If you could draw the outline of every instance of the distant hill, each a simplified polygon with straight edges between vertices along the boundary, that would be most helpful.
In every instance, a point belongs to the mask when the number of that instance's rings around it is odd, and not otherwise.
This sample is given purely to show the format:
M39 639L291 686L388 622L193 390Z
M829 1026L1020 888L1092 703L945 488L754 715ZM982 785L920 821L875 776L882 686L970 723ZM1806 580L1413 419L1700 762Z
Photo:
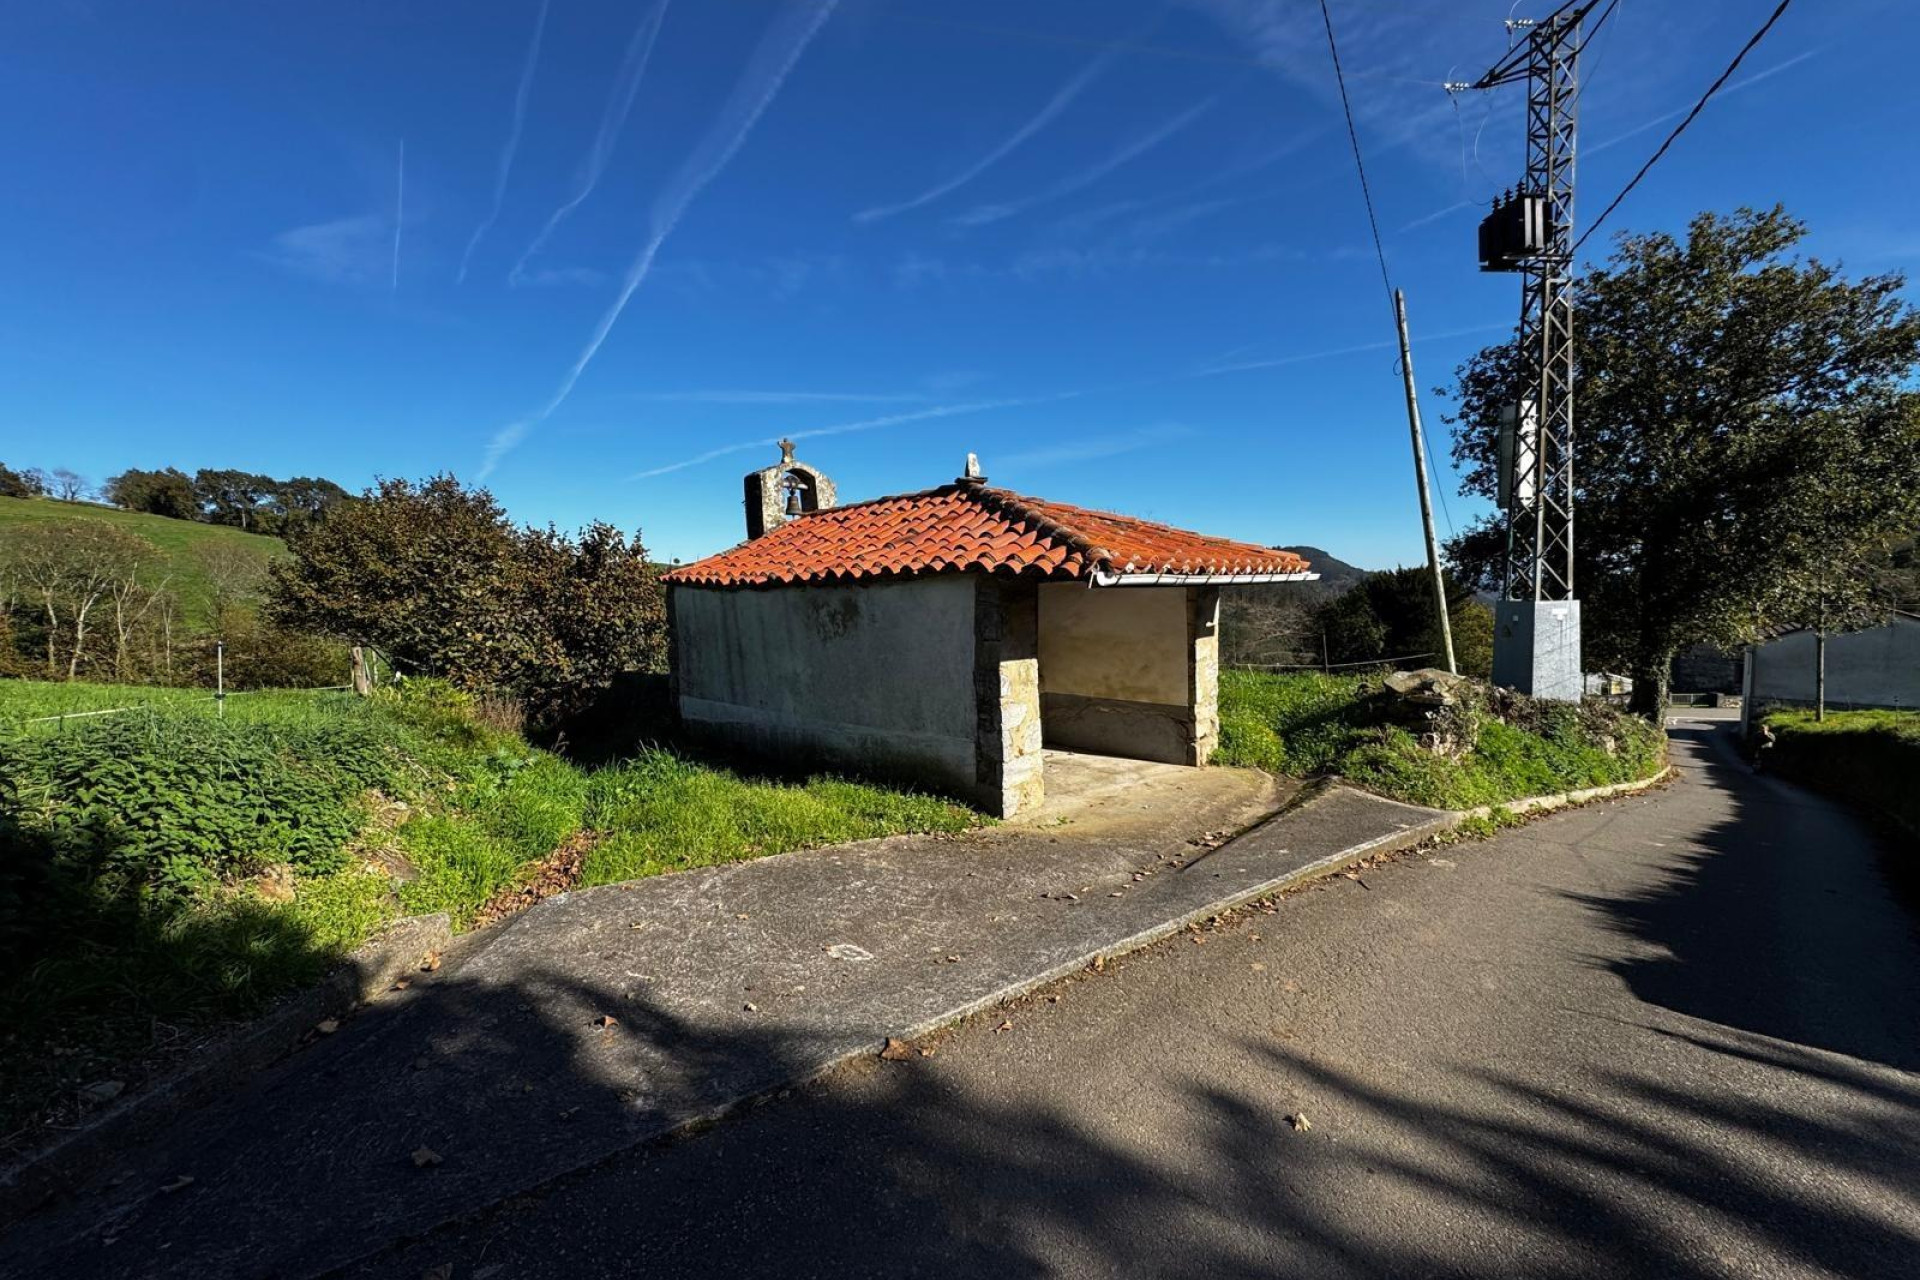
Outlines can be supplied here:
M1321 548L1307 545L1292 545L1277 548L1300 556L1308 561L1313 572L1319 574L1321 589L1330 594L1340 594L1360 581L1368 571L1341 560Z
M164 578L180 602L181 613L189 626L207 623L211 610L211 589L201 555L211 547L234 548L265 561L285 552L281 539L241 531L237 528L125 511L99 504L63 502L47 498L0 498L0 537L9 528L28 523L68 520L102 521L147 539L159 552L145 578L150 587Z

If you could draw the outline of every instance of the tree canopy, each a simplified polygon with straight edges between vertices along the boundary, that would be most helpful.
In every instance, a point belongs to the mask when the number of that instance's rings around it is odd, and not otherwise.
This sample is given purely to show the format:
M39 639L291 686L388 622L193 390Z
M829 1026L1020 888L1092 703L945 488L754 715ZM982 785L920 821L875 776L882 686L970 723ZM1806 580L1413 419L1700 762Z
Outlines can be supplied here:
M200 469L191 477L175 467L150 470L130 468L110 478L101 491L108 501L127 510L233 526L255 533L285 534L322 517L334 506L351 498L346 490L332 481L313 477L296 477L284 480L234 469Z
M1900 298L1905 279L1896 273L1847 279L1836 266L1792 254L1807 228L1777 208L1696 216L1683 239L1663 233L1620 236L1606 265L1581 273L1575 284L1576 593L1582 600L1588 666L1630 671L1643 710L1663 699L1672 655L1688 643L1744 643L1765 626L1870 614L1878 575L1864 572L1920 527L1920 396L1911 385L1920 354L1920 316ZM1487 347L1456 370L1453 454L1469 492L1495 496L1499 410L1521 398L1524 379L1517 346ZM1485 518L1449 543L1449 561L1468 580L1495 588L1505 544L1503 523Z
M443 677L469 690L509 690L544 714L565 710L568 702L605 685L621 670L663 670L665 657L665 595L637 535L632 539L598 522L577 536L515 526L491 494L443 475L418 483L391 479L288 538L291 555L272 564L269 614L285 625L379 648L405 671Z

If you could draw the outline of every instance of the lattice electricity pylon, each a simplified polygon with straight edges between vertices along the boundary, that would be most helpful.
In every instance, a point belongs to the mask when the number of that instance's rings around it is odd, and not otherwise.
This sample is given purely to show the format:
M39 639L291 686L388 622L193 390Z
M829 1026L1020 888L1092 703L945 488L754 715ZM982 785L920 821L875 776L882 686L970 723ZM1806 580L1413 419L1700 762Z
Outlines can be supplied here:
M1521 187L1491 213L1481 228L1482 269L1519 272L1524 278L1518 341L1526 363L1525 391L1515 413L1515 437L1510 453L1514 470L1505 485L1508 541L1502 596L1511 600L1553 601L1574 599L1574 358L1571 286L1580 26L1596 1L1566 4L1538 23L1513 23L1526 31L1525 43L1468 88L1487 89L1524 79L1528 85L1526 175Z

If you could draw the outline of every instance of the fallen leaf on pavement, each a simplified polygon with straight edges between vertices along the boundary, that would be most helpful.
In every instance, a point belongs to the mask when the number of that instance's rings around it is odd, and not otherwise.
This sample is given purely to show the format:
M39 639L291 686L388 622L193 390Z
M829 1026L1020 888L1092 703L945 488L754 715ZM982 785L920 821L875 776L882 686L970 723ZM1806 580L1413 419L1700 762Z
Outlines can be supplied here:
M618 1020L612 1016L603 1014L598 1018L593 1021L592 1025L602 1029L609 1029L619 1024Z
M1004 1032L1012 1029L1013 1025L1010 1020L1005 1020L996 1028L996 1032Z
M423 1168L440 1165L444 1159L435 1151L428 1147L422 1146L414 1151L411 1156L413 1164L418 1168Z
M885 1042L884 1046L879 1055L883 1060L892 1061L899 1061L908 1060L912 1055L911 1047L904 1041L890 1037Z
M193 1184L195 1180L193 1176L181 1174L174 1181L162 1187L162 1191L167 1193L178 1192Z
M1304 1112L1297 1112L1287 1118L1295 1131L1306 1131L1311 1129L1311 1123Z
M429 972L436 971L441 967L442 959L441 954L437 949L427 953L421 964L421 970Z
M747 1012L757 1012L758 1008L757 1004L750 1002L743 1003L743 1010Z
M320 1021L315 1028L320 1034L327 1035L332 1034L338 1030L339 1024L337 1019L328 1018Z

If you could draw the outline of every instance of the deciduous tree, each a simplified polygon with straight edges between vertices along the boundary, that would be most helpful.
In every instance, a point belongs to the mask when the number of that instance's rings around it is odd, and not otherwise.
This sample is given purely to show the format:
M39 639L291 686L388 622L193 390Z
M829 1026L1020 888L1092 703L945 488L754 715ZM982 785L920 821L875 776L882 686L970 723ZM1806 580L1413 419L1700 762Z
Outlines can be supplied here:
M102 490L106 500L124 509L178 519L196 519L199 514L199 502L191 478L176 468L170 467L156 470L129 469L110 478Z
M1673 654L1690 643L1738 644L1773 622L1805 623L1816 612L1861 606L1870 575L1849 572L1913 530L1920 511L1920 397L1910 384L1920 353L1920 316L1902 300L1903 277L1893 274L1847 279L1832 265L1792 254L1807 228L1778 209L1697 216L1684 238L1661 233L1622 236L1606 265L1583 272L1575 289L1577 593L1582 600L1587 664L1634 674L1636 707L1653 713L1663 705ZM1496 491L1496 421L1523 391L1524 375L1515 345L1487 348L1458 368L1453 452L1467 490L1491 498ZM1452 565L1479 584L1496 586L1505 543L1501 523L1488 518L1449 544Z
M334 506L326 519L289 535L290 556L271 565L270 616L285 625L380 649L407 672L441 676L472 690L507 690L532 703L536 711L562 709L579 690L605 684L617 671L658 669L664 658L664 609L660 585L637 537L629 540L609 526L596 524L577 537L516 527L488 491L462 487L451 475L421 481L385 480L358 500Z
M0 537L0 569L21 596L32 600L44 621L47 677L75 679L82 662L95 609L120 584L136 580L143 564L154 554L154 546L142 538L96 520L75 519L8 527Z

